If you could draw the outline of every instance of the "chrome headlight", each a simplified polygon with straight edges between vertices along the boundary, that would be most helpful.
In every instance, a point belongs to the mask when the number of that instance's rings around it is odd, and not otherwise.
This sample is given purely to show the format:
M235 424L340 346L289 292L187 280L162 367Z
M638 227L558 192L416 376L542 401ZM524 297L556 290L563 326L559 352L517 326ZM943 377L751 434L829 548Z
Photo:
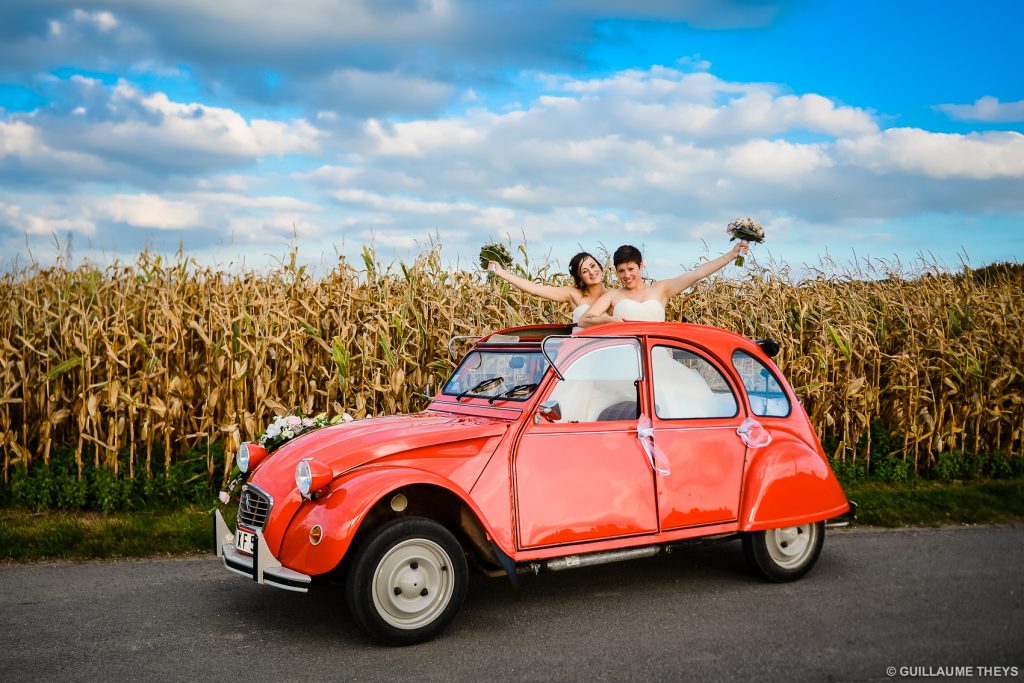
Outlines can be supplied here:
M250 471L256 467L268 456L269 452L263 447L257 444L250 442L244 442L240 444L236 453L236 463L241 473L245 473Z
M301 495L305 498L310 499L327 489L334 477L333 471L330 467L311 458L305 458L296 465L295 476L296 485Z
M303 497L308 497L312 483L312 472L309 464L309 460L304 459L297 464L295 472L295 478L296 484L300 493Z
M236 463L240 471L243 473L247 472L249 467L249 451L247 442L244 442L239 445L236 456Z

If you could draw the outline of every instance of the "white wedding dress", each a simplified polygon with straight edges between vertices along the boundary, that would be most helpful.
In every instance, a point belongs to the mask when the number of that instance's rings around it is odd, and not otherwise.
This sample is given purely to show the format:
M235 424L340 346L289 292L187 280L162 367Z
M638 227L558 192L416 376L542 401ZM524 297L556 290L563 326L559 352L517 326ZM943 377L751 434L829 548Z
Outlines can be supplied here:
M666 318L665 306L657 299L650 299L640 302L627 298L623 298L613 306L613 315L627 321L665 322Z
M722 412L720 402L700 374L677 360L669 348L658 345L652 351L652 366L656 412L660 418L690 418L711 417ZM613 312L615 316L627 321L665 322L666 318L665 307L658 299L650 299L640 302L625 297L615 304Z
M583 328L579 326L579 322L586 313L589 308L589 304L584 303L575 308L572 313L573 333L580 332Z

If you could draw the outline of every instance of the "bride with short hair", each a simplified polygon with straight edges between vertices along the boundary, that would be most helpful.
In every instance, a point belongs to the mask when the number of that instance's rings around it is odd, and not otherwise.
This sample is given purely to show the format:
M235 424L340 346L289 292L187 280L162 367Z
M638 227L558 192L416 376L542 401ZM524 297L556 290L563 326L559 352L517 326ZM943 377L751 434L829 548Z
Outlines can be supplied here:
M607 323L629 321L665 322L665 309L669 298L681 293L699 281L722 269L738 256L746 254L749 248L748 242L741 241L728 252L717 258L672 278L656 281L649 284L644 282L642 275L644 266L641 252L633 245L624 245L616 249L612 259L622 288L610 289L594 302L580 320L580 326L585 328Z
M642 280L643 262L641 251L630 245L623 245L616 250L613 259L622 288L608 291L594 303L583 317L580 324L585 328L606 323L630 321L664 322L666 318L665 306L670 298L684 291L700 280L720 270L737 257L746 254L749 247L747 242L741 241L729 252L709 262L669 279L647 284ZM676 359L671 349L665 345L653 348L651 360L653 366L655 405L657 414L688 418L711 417L720 414L719 402L706 381L699 373Z

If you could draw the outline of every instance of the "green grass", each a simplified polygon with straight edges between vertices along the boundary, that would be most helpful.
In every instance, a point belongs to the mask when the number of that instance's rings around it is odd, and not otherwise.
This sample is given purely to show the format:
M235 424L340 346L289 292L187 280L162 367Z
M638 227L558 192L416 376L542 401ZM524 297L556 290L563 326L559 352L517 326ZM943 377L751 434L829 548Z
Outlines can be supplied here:
M127 513L63 512L32 512L11 508L0 509L0 560L27 561L49 559L76 559L162 556L212 552L212 514L208 508L193 506L184 509ZM851 483L844 486L847 497L860 505L856 525L894 527L973 523L995 523L1024 519L1024 479L940 483L920 481L903 484L868 482Z
M990 523L1024 519L1024 479L984 480L946 483L922 481L904 484L865 482L843 486L847 497L859 504L857 524L888 527L911 526L936 526L946 524L977 523Z
M136 557L177 555L212 550L212 515L207 508L190 507L178 510L125 513L93 513L45 512L37 513L14 509L0 509L0 559L20 561L47 559L70 559Z

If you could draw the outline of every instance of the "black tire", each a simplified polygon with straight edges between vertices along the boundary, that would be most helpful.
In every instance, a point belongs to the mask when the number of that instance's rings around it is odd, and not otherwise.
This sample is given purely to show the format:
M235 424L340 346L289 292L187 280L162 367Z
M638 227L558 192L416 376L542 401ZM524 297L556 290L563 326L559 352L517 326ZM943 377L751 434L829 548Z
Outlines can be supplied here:
M432 520L419 517L403 517L388 522L373 530L355 551L344 583L347 603L354 620L372 636L388 644L405 645L427 641L442 632L458 612L466 593L468 577L466 556L459 542L449 530Z
M796 580L808 573L819 557L823 546L825 532L824 521L796 526L745 533L742 537L743 548L748 563L752 570L769 580L776 582L784 582Z

